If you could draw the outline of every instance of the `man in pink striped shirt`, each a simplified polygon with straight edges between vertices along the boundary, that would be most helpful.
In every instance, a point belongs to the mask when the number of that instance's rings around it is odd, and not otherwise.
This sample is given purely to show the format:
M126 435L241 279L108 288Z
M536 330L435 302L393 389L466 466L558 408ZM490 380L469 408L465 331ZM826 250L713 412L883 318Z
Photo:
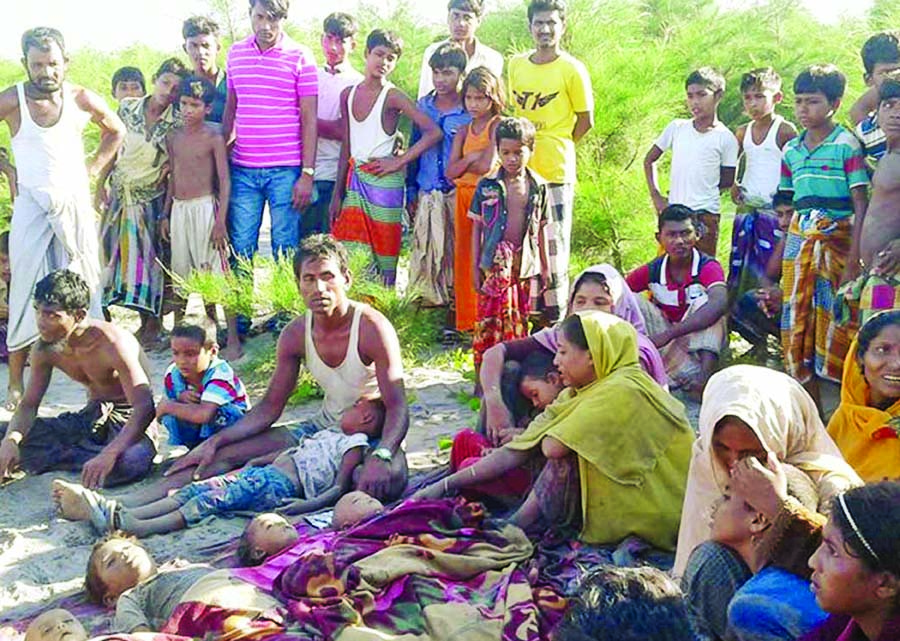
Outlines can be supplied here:
M250 17L253 35L232 45L226 61L228 92L223 119L223 132L231 150L231 170L232 192L228 221L229 237L236 255L251 258L256 253L264 205L268 202L272 225L272 248L276 256L295 249L299 241L299 214L311 201L317 141L317 72L312 52L289 37L283 29L291 0L250 0Z

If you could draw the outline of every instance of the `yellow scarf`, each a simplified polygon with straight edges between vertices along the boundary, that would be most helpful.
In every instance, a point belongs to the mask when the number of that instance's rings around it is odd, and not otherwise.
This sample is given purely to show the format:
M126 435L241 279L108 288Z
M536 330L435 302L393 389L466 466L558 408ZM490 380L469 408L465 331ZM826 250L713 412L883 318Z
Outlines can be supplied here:
M597 379L581 389L565 389L553 404L534 420L525 432L507 446L513 449L526 450L539 446L544 436L553 436L578 455L583 522L582 538L589 543L615 543L630 535L637 535L659 547L673 549L689 464L693 434L681 404L658 386L639 366L636 331L631 325L612 315L601 312L580 313Z
M840 405L828 424L828 430L847 461L867 483L900 477L900 406L900 399L884 411L869 405L869 387L857 359L858 342L854 339L846 357L843 370Z

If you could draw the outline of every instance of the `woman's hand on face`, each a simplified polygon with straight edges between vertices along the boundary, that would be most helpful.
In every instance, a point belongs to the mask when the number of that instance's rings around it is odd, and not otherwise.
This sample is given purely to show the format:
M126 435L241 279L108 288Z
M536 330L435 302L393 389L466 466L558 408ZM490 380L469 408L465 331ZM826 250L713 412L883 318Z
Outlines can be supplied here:
M754 457L747 457L737 462L731 470L731 488L747 502L771 521L776 517L782 505L788 499L787 486L787 479L782 465L774 453L769 452L765 466Z

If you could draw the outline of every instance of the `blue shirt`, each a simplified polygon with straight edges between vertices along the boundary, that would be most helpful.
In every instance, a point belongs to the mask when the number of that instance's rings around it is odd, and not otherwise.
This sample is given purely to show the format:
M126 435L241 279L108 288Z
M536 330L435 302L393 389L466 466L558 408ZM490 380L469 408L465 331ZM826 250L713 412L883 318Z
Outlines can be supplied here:
M424 151L418 159L418 169L415 173L415 185L409 185L410 190L427 192L439 190L445 192L451 192L455 187L453 182L446 177L446 168L449 163L453 140L457 132L471 122L471 117L465 110L462 104L451 110L444 112L438 109L435 103L436 95L433 91L417 101L418 108L437 124L443 134L443 139L440 145L435 145ZM415 144L421 137L421 133L414 126L411 145Z

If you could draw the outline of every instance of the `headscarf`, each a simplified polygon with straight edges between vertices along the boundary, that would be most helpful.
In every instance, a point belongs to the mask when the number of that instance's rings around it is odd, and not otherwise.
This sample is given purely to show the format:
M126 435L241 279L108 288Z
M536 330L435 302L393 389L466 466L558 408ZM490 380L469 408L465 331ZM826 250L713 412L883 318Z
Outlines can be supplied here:
M639 307L636 296L620 273L613 266L604 263L587 268L573 281L568 303L568 309L572 308L576 292L586 274L595 273L604 277L613 301L612 313L631 324L637 331L637 346L640 366L666 390L668 386L668 378L662 358L653 342L648 338L645 321ZM549 328L532 335L542 346L554 353L558 351L559 341L559 328Z
M579 389L568 388L530 424L526 431L506 446L524 451L539 446L544 436L552 436L578 455L583 522L582 539L593 543L614 543L630 535L637 535L659 547L671 548L674 542L689 462L693 434L681 404L657 385L639 366L637 355L637 334L633 326L612 315L601 312L579 312L596 374L595 381Z
M876 482L888 478L894 479L900 477L900 398L885 410L870 406L870 388L857 358L858 342L855 338L846 357L843 370L840 405L828 424L828 431L847 461L866 482Z
M735 365L712 375L705 389L699 419L700 434L694 446L673 571L676 576L682 575L690 554L697 545L709 539L710 531L708 516L712 505L719 499L729 480L729 473L714 454L712 443L715 428L724 417L733 416L747 424L767 451L775 454L780 461L790 464L806 472L817 485L820 508L837 493L862 483L858 475L844 460L834 442L824 428L815 403L799 383L785 374L762 367L747 365Z

